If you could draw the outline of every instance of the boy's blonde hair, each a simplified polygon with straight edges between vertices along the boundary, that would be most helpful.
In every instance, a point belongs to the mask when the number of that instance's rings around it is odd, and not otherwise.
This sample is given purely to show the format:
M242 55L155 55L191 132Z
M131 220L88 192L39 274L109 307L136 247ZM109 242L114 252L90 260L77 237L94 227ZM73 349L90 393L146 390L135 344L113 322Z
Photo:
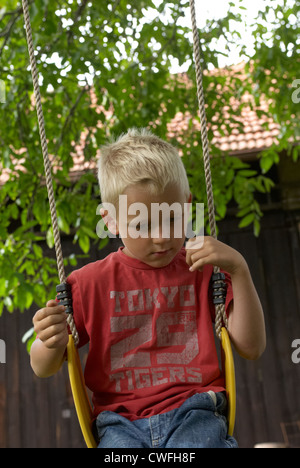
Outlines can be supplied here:
M123 134L114 142L101 148L101 154L98 165L98 176L102 201L104 203L110 203L117 207L119 195L123 194L127 187L142 183L147 183L150 189L156 194L163 193L166 187L169 183L175 183L178 187L182 189L184 195L188 198L190 194L189 184L186 172L180 156L177 150L170 144L162 140L145 129L130 129L127 134Z

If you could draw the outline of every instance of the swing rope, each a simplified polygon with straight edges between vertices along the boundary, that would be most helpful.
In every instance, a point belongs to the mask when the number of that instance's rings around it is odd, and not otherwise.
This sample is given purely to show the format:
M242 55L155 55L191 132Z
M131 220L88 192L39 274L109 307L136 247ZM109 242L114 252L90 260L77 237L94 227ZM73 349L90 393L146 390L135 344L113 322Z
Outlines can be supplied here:
M34 90L40 135L45 171L47 189L49 201L53 232L59 279L61 283L66 283L66 277L60 236L54 192L50 161L45 126L41 97L36 60L34 52L34 47L30 17L29 13L28 0L22 0L23 10L27 39L31 68ZM75 345L78 345L79 339L72 313L67 315L67 316L67 322L74 339Z
M206 115L204 91L203 80L203 75L201 63L201 54L199 30L198 31L195 4L195 0L190 0L190 6L192 23L194 51L196 75L197 87L197 92L200 114L201 133L203 152L204 168L205 174L208 209L209 223L211 236L217 239L215 213L215 209L213 191L211 171L207 119ZM215 305L216 312L215 325L217 335L221 340L221 330L224 322L226 329L228 326L228 320L226 315L225 304L221 303ZM214 274L218 279L220 272L220 267L214 267Z

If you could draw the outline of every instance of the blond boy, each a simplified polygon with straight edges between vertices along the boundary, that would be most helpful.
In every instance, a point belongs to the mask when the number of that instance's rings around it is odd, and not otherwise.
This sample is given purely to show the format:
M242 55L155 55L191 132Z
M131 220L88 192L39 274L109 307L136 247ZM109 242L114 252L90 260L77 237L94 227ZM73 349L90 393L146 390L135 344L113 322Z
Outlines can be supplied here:
M229 332L233 345L241 356L247 359L258 359L264 350L266 341L263 312L245 259L234 249L210 237L192 239L184 249L185 235L184 206L192 201L187 176L179 154L172 146L146 131L132 130L101 150L99 165L99 181L103 205L102 215L110 230L122 239L124 246L104 259L72 273L68 280L72 288L74 317L80 338L80 346L90 343L85 373L86 383L93 393L94 413L101 448L164 448L237 447L236 441L227 435L225 386L223 377L219 369L213 334L214 311L210 282L214 264L225 272L227 288L226 307ZM64 308L53 301L49 301L46 307L38 311L33 320L38 338L31 348L31 362L36 375L47 378L57 372L64 361L68 336ZM161 215L154 221L151 207L161 205L182 207L182 219L178 222L179 210L176 216L169 210L169 230L163 230L165 221ZM126 210L120 210L119 199L126 194ZM183 228L179 236L174 228L181 223ZM110 214L109 206L116 208Z

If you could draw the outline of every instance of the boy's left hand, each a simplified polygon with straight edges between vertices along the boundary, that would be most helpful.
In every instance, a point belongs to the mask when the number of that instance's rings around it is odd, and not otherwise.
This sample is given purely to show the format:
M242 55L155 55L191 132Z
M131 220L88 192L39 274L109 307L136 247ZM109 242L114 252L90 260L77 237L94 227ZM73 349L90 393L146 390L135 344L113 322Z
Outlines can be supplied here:
M186 259L187 263L190 267L190 271L197 271L195 270L203 271L203 267L208 264L211 265L216 266L232 275L238 272L240 269L245 268L246 263L242 255L234 249L210 236L206 236L204 237L197 237L188 241L186 245Z

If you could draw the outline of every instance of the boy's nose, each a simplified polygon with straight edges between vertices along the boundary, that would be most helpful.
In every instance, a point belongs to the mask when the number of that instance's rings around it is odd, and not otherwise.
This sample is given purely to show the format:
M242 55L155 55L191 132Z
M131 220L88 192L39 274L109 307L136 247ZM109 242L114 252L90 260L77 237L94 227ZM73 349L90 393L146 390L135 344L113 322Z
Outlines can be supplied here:
M160 226L159 227L155 227L151 232L151 236L153 243L157 244L161 244L166 243L169 239L170 241L170 233L166 227Z

